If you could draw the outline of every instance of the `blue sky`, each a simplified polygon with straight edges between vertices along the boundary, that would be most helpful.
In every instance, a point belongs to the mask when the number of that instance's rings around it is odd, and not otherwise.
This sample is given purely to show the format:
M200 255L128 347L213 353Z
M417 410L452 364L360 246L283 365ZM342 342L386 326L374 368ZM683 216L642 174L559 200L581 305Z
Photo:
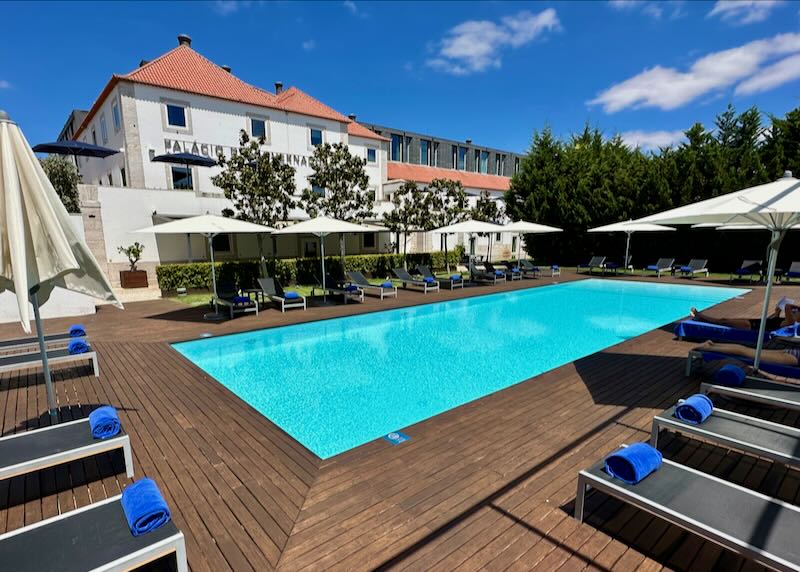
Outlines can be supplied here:
M549 124L558 135L569 135L588 122L609 134L617 132L644 145L669 143L696 120L708 124L730 101L740 110L755 104L765 113L782 114L800 104L800 11L797 3L763 0L756 2L668 2L636 1L532 3L512 2L374 3L348 0L325 2L89 3L3 4L4 34L0 44L0 108L9 111L33 144L54 139L72 107L88 108L113 73L124 73L174 47L179 32L193 37L193 48L219 64L227 64L244 80L270 90L275 80L294 85L346 114L355 112L361 120L518 151L527 150L532 132Z

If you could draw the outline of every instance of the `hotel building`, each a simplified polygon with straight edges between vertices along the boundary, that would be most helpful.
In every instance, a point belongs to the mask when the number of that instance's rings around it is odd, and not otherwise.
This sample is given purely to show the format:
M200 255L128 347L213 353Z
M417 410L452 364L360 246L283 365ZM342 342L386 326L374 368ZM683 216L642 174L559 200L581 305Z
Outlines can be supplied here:
M77 158L83 183L80 189L85 238L99 261L104 262L113 284L118 284L118 271L127 268L126 258L116 250L137 241L146 245L140 267L149 271L151 284L155 284L154 268L160 263L207 260L208 252L203 236L159 236L133 233L137 229L179 218L204 214L217 214L233 206L210 180L220 168L188 167L151 161L156 155L185 152L215 158L220 151L229 157L238 147L241 129L256 137L264 137L264 150L277 154L295 168L297 194L308 188L309 160L316 146L323 143L345 143L354 155L365 158L370 190L375 197L376 224L391 207L390 194L405 181L412 180L423 186L438 177L460 180L472 198L485 190L500 199L520 158L516 154L375 125L364 125L344 115L294 87L284 88L281 83L274 83L274 92L261 89L238 79L227 66L218 66L192 49L190 37L181 34L176 48L151 61L144 61L130 73L113 75L88 111L73 111L59 136L121 150L106 159ZM214 243L217 259L258 257L257 241L251 236L222 236ZM389 252L397 238L388 232L347 236L348 253ZM317 255L317 237L285 236L277 241L278 254L289 257ZM411 238L408 251L438 249L440 243L428 233ZM496 247L498 255L509 255L513 239L504 235ZM328 252L338 252L338 237L329 236ZM289 217L295 221L308 216L298 208ZM480 250L481 244L473 241L465 246ZM273 241L263 241L269 256ZM463 238L451 237L451 246Z

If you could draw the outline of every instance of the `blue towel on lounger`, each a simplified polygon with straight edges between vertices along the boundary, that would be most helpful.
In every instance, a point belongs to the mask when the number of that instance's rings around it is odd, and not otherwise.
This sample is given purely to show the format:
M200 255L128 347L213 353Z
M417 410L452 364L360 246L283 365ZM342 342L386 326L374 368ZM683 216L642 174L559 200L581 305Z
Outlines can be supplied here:
M81 354L90 351L90 347L82 338L77 338L70 341L67 347L68 352L73 355L77 354Z
M381 284L382 289L383 288L393 288L394 284L390 281L386 281Z
M674 417L691 424L696 425L703 423L710 416L713 411L713 403L705 394L694 394L675 407Z
M251 302L250 298L246 296L235 296L232 298L232 302L236 304L243 304Z
M354 292L358 290L358 288L357 286L353 284L348 284L344 289L349 292Z
M623 448L608 456L605 461L605 471L611 476L629 484L636 484L660 467L662 460L662 454L649 444L639 442Z
M646 269L650 271L657 271L659 270L657 265L648 265Z
M499 270L495 270L495 275L498 276L503 276L506 274L503 271Z
M74 324L69 327L68 332L71 337L82 337L86 336L86 332L85 328L83 324Z
M462 276L459 274L454 274L450 276L450 280L453 281L458 281L462 280Z
M435 278L430 276L427 276L423 278L423 281L430 284L435 282Z
M287 300L292 300L301 298L300 297L300 296L297 292L291 291L286 291L284 294L284 298Z
M88 419L92 434L95 439L107 439L115 436L121 431L121 424L117 413L114 407L107 405L93 410L90 414Z
M688 273L693 272L693 269L689 266L681 266L680 271Z
M121 499L121 504L131 531L134 536L139 536L157 529L171 520L170 510L155 482L149 478L143 478L124 489Z
M559 269L559 265L555 265L555 264L551 266L551 270L557 270Z
M745 371L740 367L734 364L725 364L715 374L715 381L721 385L732 387L737 387L742 385L746 377Z

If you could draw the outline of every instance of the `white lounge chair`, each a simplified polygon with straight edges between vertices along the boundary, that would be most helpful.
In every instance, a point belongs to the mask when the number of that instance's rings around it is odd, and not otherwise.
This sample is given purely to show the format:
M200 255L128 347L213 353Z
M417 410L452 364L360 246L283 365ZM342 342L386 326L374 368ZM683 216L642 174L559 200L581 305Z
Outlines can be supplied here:
M65 347L61 349L48 350L47 355L49 365L70 364L91 361L95 377L99 377L99 365L96 352L92 350L82 353L71 354ZM42 355L38 352L33 353L15 354L0 356L0 372L11 372L20 371L28 368L42 365Z
M306 298L300 295L294 298L287 298L286 294L278 281L272 278L262 278L257 280L263 294L278 305L283 313L286 309L299 308L306 311L307 305Z
M698 274L704 274L707 278L709 274L707 267L708 259L691 259L687 265L681 266L679 270L682 275L692 278Z
M662 274L664 274L672 271L672 269L675 259L659 258L655 265L650 265L643 269L643 275L645 275L649 272L655 272L656 277L660 278Z
M393 268L392 271L401 282L404 288L411 286L417 288L421 288L423 293L426 294L430 291L435 292L439 292L439 282L435 280L430 281L414 279L408 272L408 271L402 268Z
M365 292L373 292L378 294L381 300L387 297L397 297L398 291L397 287L393 286L389 287L371 284L361 272L355 271L348 271L347 274L352 283Z
M0 351L8 351L29 350L38 349L39 345L37 336L36 337L23 338L6 340L0 341ZM44 338L46 346L50 349L54 349L58 347L65 346L71 341L75 339L85 339L85 336L73 336L67 332L64 333L45 335Z

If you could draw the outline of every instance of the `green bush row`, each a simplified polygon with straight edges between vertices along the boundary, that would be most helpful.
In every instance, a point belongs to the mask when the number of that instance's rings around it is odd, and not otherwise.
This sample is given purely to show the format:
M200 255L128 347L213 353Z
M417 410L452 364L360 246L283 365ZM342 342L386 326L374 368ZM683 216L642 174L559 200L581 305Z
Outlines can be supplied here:
M202 288L211 288L210 262L162 264L156 267L156 273L159 289L166 291L173 291L181 287L189 289ZM314 284L319 274L320 266L318 258L290 258L286 259L265 259L268 274L277 278L284 284L300 283L305 284ZM364 254L345 256L345 270L362 272L368 276L381 278L391 275L391 268L403 266L403 254ZM255 286L257 279L261 275L260 260L235 260L215 263L218 282L232 282L241 287ZM408 267L413 268L419 264L430 265L433 269L440 270L446 268L444 252L407 254ZM342 265L340 256L329 256L325 261L327 272L336 275L343 275ZM451 265L455 265L463 254L463 247L459 246L453 251L447 253Z

